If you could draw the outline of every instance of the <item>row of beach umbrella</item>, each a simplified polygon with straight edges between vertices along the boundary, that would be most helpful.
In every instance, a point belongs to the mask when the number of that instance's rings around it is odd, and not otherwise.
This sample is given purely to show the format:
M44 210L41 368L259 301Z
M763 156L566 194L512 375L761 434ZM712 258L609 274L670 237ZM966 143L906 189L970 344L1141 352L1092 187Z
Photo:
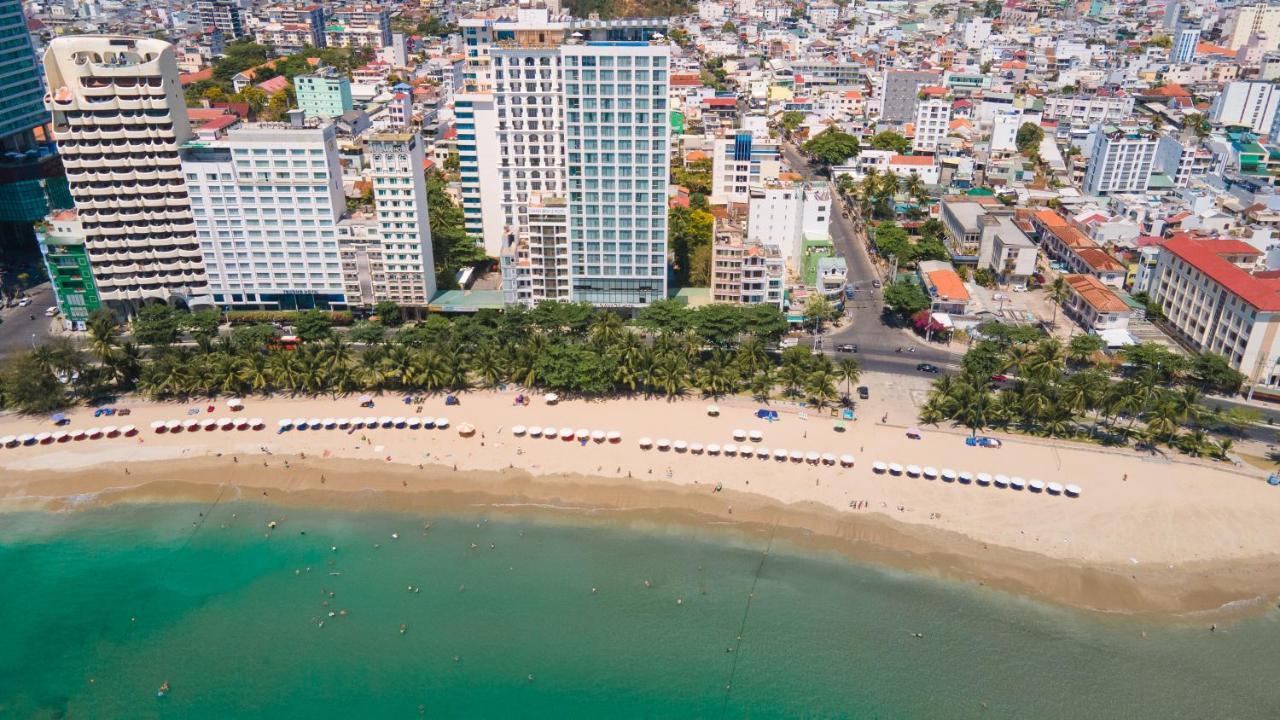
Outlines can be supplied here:
M607 431L598 429L594 430L585 428L575 429L571 427L535 426L514 425L511 429L512 434L518 437L526 436L532 438L561 439L565 441L582 440L589 439L597 443L617 443L621 441L622 435L620 431L614 430Z
M31 433L16 435L0 436L0 448L16 448L25 446L44 445L76 441L95 440L106 438L129 437L137 435L138 431L134 425L108 426L71 430L58 430L50 432Z
M877 460L872 465L873 472L895 476L922 477L928 480L940 479L945 482L952 482L1020 491L1025 490L1035 493L1046 493L1052 495L1064 495L1068 497L1080 497L1081 489L1078 485L1053 482L1046 483L1038 479L1027 480L1019 476L1007 476L1002 474L972 473L965 471L958 472L949 468L938 469L931 466L921 466L910 464L904 466L898 463L887 463Z
M447 429L450 425L450 419L443 417L438 418L411 416L383 416L379 417L369 416L350 418L310 418L282 419L277 422L279 432L292 430L357 429L365 428L370 429L383 428L406 429ZM470 425L464 423L458 427L460 431Z
M266 426L262 418L252 418L237 416L235 417L205 418L206 419L191 418L184 420L155 420L150 425L152 431L158 434L173 434L183 432L192 432L221 430L225 431L236 430L261 430Z
M749 440L754 443L758 443L763 441L763 433L759 430L754 430L734 429L732 432L733 439L738 442Z
M689 443L683 440L670 440L666 438L653 439L648 437L639 438L638 444L641 449L648 450L654 448L661 452L673 451L678 453L705 454L713 456L770 459L783 462L807 463L813 465L840 465L846 467L854 466L856 460L855 456L848 454L821 453L814 451L789 450L780 448L773 449L745 444L736 444L730 443L722 445L714 443L704 445L697 442Z

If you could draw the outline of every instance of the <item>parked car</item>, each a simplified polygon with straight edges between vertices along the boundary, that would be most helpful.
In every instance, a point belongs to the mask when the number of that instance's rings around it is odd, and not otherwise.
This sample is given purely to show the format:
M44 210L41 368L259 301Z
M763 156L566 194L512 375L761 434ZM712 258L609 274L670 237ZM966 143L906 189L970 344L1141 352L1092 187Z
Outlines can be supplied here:
M56 306L51 306L46 309L44 314L48 317L53 317L55 316L60 312Z
M855 344L840 344L835 347L836 351L846 353L854 353L858 352L858 346Z
M939 373L940 369L936 366L932 364L928 363L920 363L915 367L918 371L935 374Z
M797 338L783 338L779 343L779 348L784 349L789 348L797 346L799 342Z
M874 288L878 289L882 287L882 283L879 279L875 279L872 282L873 289Z
M858 386L857 391L858 397L863 400L868 400L870 395L868 386Z
M19 300L18 305L20 307L26 307L30 305L32 301L30 297L24 297Z

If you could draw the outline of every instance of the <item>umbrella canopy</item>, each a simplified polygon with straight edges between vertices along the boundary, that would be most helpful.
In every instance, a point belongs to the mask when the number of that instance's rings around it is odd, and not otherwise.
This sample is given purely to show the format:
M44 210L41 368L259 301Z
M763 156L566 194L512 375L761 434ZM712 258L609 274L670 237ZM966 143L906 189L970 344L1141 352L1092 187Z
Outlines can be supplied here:
M48 432L43 432L36 434L35 439L38 443L44 444L52 441L52 433Z
M957 476L955 470L945 468L941 470L940 475L943 480L949 482L954 482Z
M556 438L558 435L558 431L555 427L549 426L543 429L543 436L546 438Z
M590 433L591 439L596 442L602 442L606 439L606 435L605 431L601 430L595 430Z
M1058 495L1062 494L1063 490L1063 486L1059 483L1055 482L1049 482L1047 485L1048 492L1054 495Z
M283 429L287 429L293 427L293 423L292 419L285 418L278 420L277 424L279 428Z
M574 433L575 437L585 440L591 437L590 429L579 429Z
M406 421L407 426L411 429L416 429L420 427L422 422L420 417L416 416L409 416Z
M249 425L254 428L260 428L265 426L265 423L262 418L256 418L249 418Z
M108 437L113 437L119 434L119 429L115 426L106 426L101 429L102 434Z
M834 454L830 453L823 453L821 458L823 462L829 465L835 464L836 458Z
M210 431L216 429L217 425L217 420L212 418L207 418L202 421L202 426L205 431Z
M1067 484L1064 488L1065 494L1070 497L1079 497L1081 493L1081 489L1080 486L1073 484Z
M687 442L683 440L676 440L673 444L673 448L677 451L682 452L687 450L688 446Z
M840 464L847 466L852 466L855 462L854 456L847 454L842 454L840 457ZM885 463L877 461L874 468L876 472L885 472Z
M22 445L33 444L36 440L35 435L31 434L24 434L19 436L18 440Z
M939 475L937 469L931 466L925 466L922 471L925 478L933 479Z
M199 420L193 419L188 419L183 422L184 429L191 430L197 429L201 424Z
M763 437L763 433L758 430L752 430L748 432L748 437L754 442L758 442L762 441Z
M737 445L731 443L723 445L722 449L722 453L727 456L735 455L740 451Z
M715 455L720 454L721 448L718 444L712 443L706 446L706 452L710 455Z
M755 450L753 446L748 444L745 444L738 446L738 454L743 457L748 458L753 456Z
M448 418L442 417L435 420L435 427L442 429L449 427L450 422Z
M987 473L978 473L975 477L976 483L980 486L989 486L992 482L992 476Z
M359 397L359 402L363 404L366 403L372 402L373 398L368 394L364 394Z
M903 465L896 463L890 463L888 467L890 474L895 475L901 475L903 471Z
M94 439L103 436L103 430L97 427L93 427L86 430L86 434L88 438Z
M906 466L905 470L908 476L912 476L913 477L921 475L921 469L918 465L910 464Z
M1017 490L1023 490L1026 486L1026 481L1022 478L1018 476L1012 476L1009 480L1009 488Z
M703 452L704 448L702 444L697 442L694 442L689 445L689 451L694 454L700 454Z
M656 441L656 445L659 450L664 450L669 448L671 444L671 440L664 438L660 438Z
M393 418L392 423L395 427L403 427L407 422L407 418L403 416L398 416Z
M872 466L874 471L878 473L882 473L887 471L888 467L886 463L879 460L874 461Z
M72 432L73 439L78 441L86 438L87 434L85 429L79 429Z
M474 435L476 431L476 427L472 423L463 422L456 427L460 436L467 437Z
M56 442L63 442L70 439L70 435L67 431L63 431L59 430L52 433L52 439Z
M644 448L650 448L653 444L653 440L648 437L643 437L638 440L639 447Z
M432 417L427 416L422 418L422 425L423 429L433 429L436 425L436 419Z
M765 447L757 447L755 451L756 457L764 459L771 457L772 451Z
M181 426L179 420L170 420L165 423L165 429L171 432L175 430L180 429Z
M4 446L8 446L17 443L17 437L13 435L7 435L0 438L0 445Z
M512 433L516 436L520 436L524 435L526 431L526 427L522 425L516 425L511 428Z
M150 423L151 429L158 432L162 432L166 427L166 422L162 420L158 420Z
M719 406L712 404L714 405L708 405L706 409L707 414L711 416L718 416L720 412Z
M814 463L818 462L821 458L821 456L818 452L814 451L810 451L805 454L806 461Z
M1009 484L1009 477L998 473L994 477L992 481L995 487L1000 488L1007 488Z
M606 433L606 437L609 442L615 443L620 441L622 436L621 431L611 430Z
M1027 482L1027 487L1033 492L1042 492L1045 488L1045 483L1038 479L1032 479Z
M576 435L574 429L569 427L564 427L559 430L560 437L564 440L573 440Z
M68 417L66 413L58 412L51 416L50 420L55 423L60 423L66 421Z
M792 450L790 453L790 460L798 462L803 460L805 456L804 452L797 450Z
M376 423L381 426L387 426L393 423L393 419L391 416L382 416L376 419Z
M120 428L121 433L126 436L131 436L137 433L137 428L133 425L125 425Z
M544 397L545 402L553 404L557 402L560 399L557 393L551 392L545 394Z
M528 435L531 437L541 437L543 430L541 426L530 426L528 429Z
M746 431L741 429L734 429L732 432L732 437L736 440L742 441L746 439L747 435Z
M243 406L243 401L239 398L231 398L226 401L226 405L230 408L237 408Z

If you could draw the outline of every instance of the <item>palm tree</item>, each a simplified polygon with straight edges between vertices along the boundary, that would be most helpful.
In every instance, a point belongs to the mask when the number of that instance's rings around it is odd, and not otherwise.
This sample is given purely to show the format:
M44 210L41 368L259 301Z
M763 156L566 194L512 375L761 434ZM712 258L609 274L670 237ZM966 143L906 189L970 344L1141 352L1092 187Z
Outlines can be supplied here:
M925 189L923 181L918 174L912 173L906 177L904 188L907 194L921 204L927 199L928 195Z
M717 398L722 395L736 391L740 381L740 377L732 365L721 351L715 351L703 364L698 376L698 385L704 394Z
M860 364L855 358L841 358L836 365L836 372L838 377L846 383L845 395L851 395L851 386L856 383L860 376Z
M775 383L775 379L773 371L767 368L765 368L750 376L749 385L753 398L761 402L768 402Z
M770 360L763 343L757 338L751 337L739 345L735 354L735 361L742 376L751 378L771 366Z
M1053 301L1053 318L1050 325L1056 326L1056 316L1058 312L1058 307L1069 297L1070 291L1065 279L1062 275L1058 275L1050 284L1046 292L1047 297Z
M784 390L784 395L793 397L799 394L799 390L805 382L806 378L806 373L804 368L800 365L796 363L789 363L783 365L778 372L778 380L783 384Z
M506 375L506 365L505 358L493 344L486 344L481 346L479 350L473 357L474 369L485 387L495 387L501 383Z
M608 310L597 313L589 327L588 334L591 342L600 348L607 348L618 341L627 331L620 316L613 312Z
M1066 354L1061 342L1054 338L1047 338L1037 343L1027 362L1027 369L1035 376L1043 378L1052 378L1064 367Z
M837 377L830 369L820 369L809 374L805 386L805 390L812 402L820 409L839 398L835 385Z
M105 363L114 355L116 336L119 330L119 325L114 315L109 311L91 313L86 323L90 341L89 350L100 362Z
M683 357L676 355L665 355L657 358L650 368L646 379L647 385L670 398L680 395L687 387L688 368Z
M992 392L987 389L985 385L979 383L975 385L964 384L958 394L958 402L952 414L960 423L970 428L972 437L976 437L978 433L990 425L990 418L995 410L995 398Z

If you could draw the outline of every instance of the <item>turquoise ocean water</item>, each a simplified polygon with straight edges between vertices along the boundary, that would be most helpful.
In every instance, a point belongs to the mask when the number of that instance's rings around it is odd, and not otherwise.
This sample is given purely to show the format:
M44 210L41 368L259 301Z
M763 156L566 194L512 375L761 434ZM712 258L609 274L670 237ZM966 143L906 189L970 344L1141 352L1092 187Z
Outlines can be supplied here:
M1280 613L1274 611L1209 632L1203 624L1176 626L1129 619L1099 618L976 588L866 566L777 544L762 562L767 539L724 529L627 524L623 527L486 512L430 518L383 513L289 509L239 502L218 505L128 505L58 514L0 514L0 718L627 718L814 717L903 718L1280 718ZM269 519L288 518L269 538L264 536ZM167 679L172 692L160 700L155 691Z

